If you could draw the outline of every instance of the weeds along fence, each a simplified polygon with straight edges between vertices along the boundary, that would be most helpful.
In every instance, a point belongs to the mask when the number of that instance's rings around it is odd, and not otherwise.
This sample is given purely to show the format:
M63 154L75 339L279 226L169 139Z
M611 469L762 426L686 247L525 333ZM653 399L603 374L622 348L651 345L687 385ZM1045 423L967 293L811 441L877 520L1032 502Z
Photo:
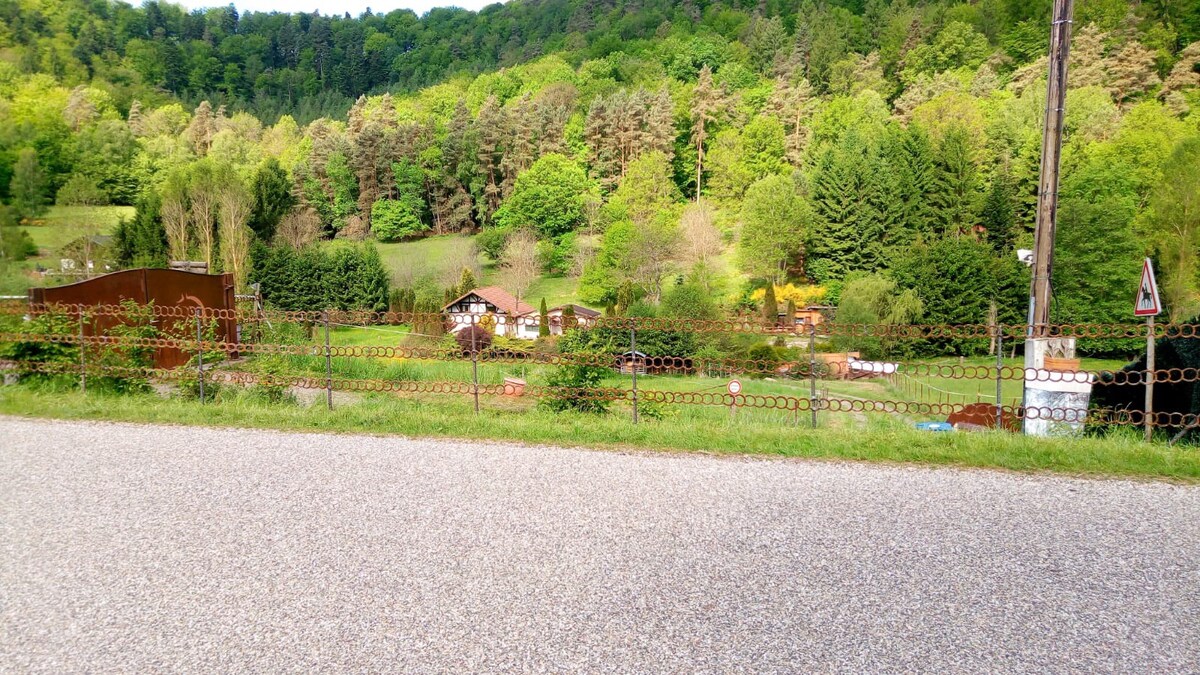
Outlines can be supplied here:
M11 302L0 305L0 365L7 381L52 381L78 387L142 392L158 384L205 402L219 401L222 389L250 388L282 401L307 390L324 404L371 393L429 399L453 398L478 412L487 408L514 413L535 406L556 410L628 415L631 423L678 415L698 423L722 421L803 426L844 426L949 421L961 428L1003 427L1015 431L1027 420L1044 420L1076 430L1150 426L1166 441L1200 436L1200 324L1155 325L1161 367L1149 372L1137 359L1148 329L1142 324L1056 325L1050 333L1120 357L1114 360L1091 359L1027 369L1020 360L1024 325L771 325L754 317L711 321L622 317L523 317L498 323L495 317L332 311L295 312L168 307L127 303L119 306L31 305ZM1092 390L1086 405L1068 397L1053 405L1025 405L1025 387ZM156 367L156 354L173 349L191 356L184 366ZM239 338L235 343L216 339L218 323L236 320ZM1156 405L1148 414L1142 403L1147 382L1154 382Z

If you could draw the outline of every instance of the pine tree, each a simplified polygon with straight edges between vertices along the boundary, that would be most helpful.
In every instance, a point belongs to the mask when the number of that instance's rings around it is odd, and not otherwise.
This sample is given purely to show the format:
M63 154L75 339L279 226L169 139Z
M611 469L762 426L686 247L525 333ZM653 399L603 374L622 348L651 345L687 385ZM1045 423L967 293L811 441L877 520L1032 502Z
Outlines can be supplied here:
M564 331L576 327L577 323L575 310L573 304L568 304L564 306L562 313L562 325ZM615 316L614 315L611 305L606 310L606 315L609 316Z
M700 71L692 102L692 140L697 152L696 173L696 186L695 199L699 200L702 193L702 180L704 165L704 145L708 135L708 125L716 119L716 115L721 103L721 96L713 82L711 69L706 63Z
M502 163L504 170L503 194L506 198L511 191L519 174L530 167L536 158L536 131L537 125L529 95L525 94L518 101L509 114L509 125L507 131L509 144Z
M550 334L550 330L547 306L544 296L541 300L539 310L539 337L548 337Z
M127 119L127 124L135 136L141 136L143 132L143 125L144 119L142 111L142 104L137 98L131 101Z
M210 103L205 99L195 109L192 120L185 131L186 136L196 154L200 156L206 155L211 145L213 136L216 131L216 120Z
M947 132L938 150L934 188L931 201L935 211L935 227L940 235L958 237L971 233L977 221L978 187L977 169L974 161L970 138L964 129L954 128Z
M668 88L662 87L654 98L646 119L647 150L662 152L667 158L669 162L673 159L676 135L674 121L673 104Z
M48 187L47 178L39 163L37 151L32 148L23 148L18 153L9 187L11 202L18 219L38 217L46 212L46 195Z
M118 264L122 267L165 267L167 263L167 246L166 233L160 217L161 201L156 191L148 191L139 199L133 219L129 220L122 219L114 235L114 245Z
M251 184L254 200L254 209L249 222L250 227L261 241L268 242L274 237L275 231L281 219L295 205L295 200L291 193L287 174L276 158L270 157L261 164L256 171Z
M592 102L585 120L585 139L589 152L590 175L595 178L606 192L615 189L619 176L614 145L612 140L614 136L612 121L608 104L602 96L596 96Z
M898 208L900 215L901 232L897 232L892 238L896 244L907 243L917 236L932 234L936 217L931 198L935 190L936 170L932 146L927 135L922 128L914 124L892 136L887 147L888 158L895 171L899 196Z
M631 281L626 281L621 284L617 291L617 302L615 310L617 315L625 315L635 300L635 293L633 285Z
M764 322L770 325L776 325L778 322L778 304L773 283L768 283L765 291L763 303L762 312Z
M470 268L464 267L460 275L458 285L456 286L457 296L463 295L477 288L477 283L474 275Z
M502 194L501 186L502 178L501 164L504 154L504 130L507 125L503 109L499 105L496 98L493 94L486 99L475 122L476 136L478 140L477 153L478 164L483 183L482 198L478 204L480 221L485 225L490 224L494 213L499 208Z
M538 156L552 153L563 153L567 151L564 135L564 131L571 112L570 106L554 100L550 97L541 96L535 105L535 110L538 126L537 134L538 138Z
M985 228L988 241L999 256L1010 255L1016 238L1017 231L1014 206L1015 192L1006 161L996 171L992 179L991 185L982 207L981 216L981 223Z
M778 78L775 83L775 88L767 103L764 111L774 115L783 121L787 133L786 144L788 161L794 166L801 167L808 138L809 129L805 123L814 106L812 87L806 79L794 85L784 78Z
M873 147L866 143L857 132L851 131L844 136L841 143L826 150L819 160L812 179L813 233L806 261L807 275L821 282L841 279L851 271L876 271L885 264L887 238L900 221L895 206L899 198L893 171Z

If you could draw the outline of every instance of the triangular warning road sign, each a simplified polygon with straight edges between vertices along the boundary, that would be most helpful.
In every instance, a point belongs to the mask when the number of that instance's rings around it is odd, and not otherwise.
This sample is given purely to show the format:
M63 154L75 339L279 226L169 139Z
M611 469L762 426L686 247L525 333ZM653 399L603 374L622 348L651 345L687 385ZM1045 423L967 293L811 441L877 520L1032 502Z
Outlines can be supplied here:
M1153 269L1150 259L1145 258L1141 280L1135 302L1134 316L1157 316L1161 311L1161 304Z

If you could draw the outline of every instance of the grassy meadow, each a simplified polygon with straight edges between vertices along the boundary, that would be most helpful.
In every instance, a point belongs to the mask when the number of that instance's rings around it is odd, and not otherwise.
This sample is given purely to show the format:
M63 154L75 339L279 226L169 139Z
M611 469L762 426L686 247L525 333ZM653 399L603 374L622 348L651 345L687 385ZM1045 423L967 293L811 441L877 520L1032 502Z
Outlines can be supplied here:
M624 451L646 449L716 454L905 463L1093 476L1118 476L1200 483L1200 454L1191 448L1142 443L1133 432L1101 438L1038 439L1002 433L923 433L885 421L872 423L867 428L810 430L802 425L766 424L739 415L703 425L686 416L645 420L635 426L624 414L551 413L535 408L514 410L508 401L487 401L479 415L473 414L470 397L444 396L434 400L370 394L327 411L321 398L309 406L292 403L270 403L247 392L225 389L210 403L152 395L113 396L100 393L54 392L23 385L0 387L0 414L67 419L179 424L315 432L356 433L509 441Z
M55 270L59 269L60 250L69 243L85 234L104 235L112 234L120 220L134 216L134 207L122 206L65 207L53 205L45 216L22 226L29 234L38 249L37 255L19 263L8 263L4 268L0 268L0 295L21 295L31 286L63 284L76 280L72 277L43 277L34 272L39 267Z

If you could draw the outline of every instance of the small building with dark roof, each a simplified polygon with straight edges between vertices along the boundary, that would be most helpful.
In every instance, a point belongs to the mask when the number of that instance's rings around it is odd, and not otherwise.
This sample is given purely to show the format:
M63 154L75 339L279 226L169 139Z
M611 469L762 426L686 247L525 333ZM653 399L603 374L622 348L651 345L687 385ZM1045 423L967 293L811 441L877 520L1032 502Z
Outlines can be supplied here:
M549 328L552 335L561 335L564 329L573 326L567 326L564 320L564 312L567 307L572 307L575 318L575 326L590 326L601 316L601 312L576 304L565 304L549 309L547 313Z

